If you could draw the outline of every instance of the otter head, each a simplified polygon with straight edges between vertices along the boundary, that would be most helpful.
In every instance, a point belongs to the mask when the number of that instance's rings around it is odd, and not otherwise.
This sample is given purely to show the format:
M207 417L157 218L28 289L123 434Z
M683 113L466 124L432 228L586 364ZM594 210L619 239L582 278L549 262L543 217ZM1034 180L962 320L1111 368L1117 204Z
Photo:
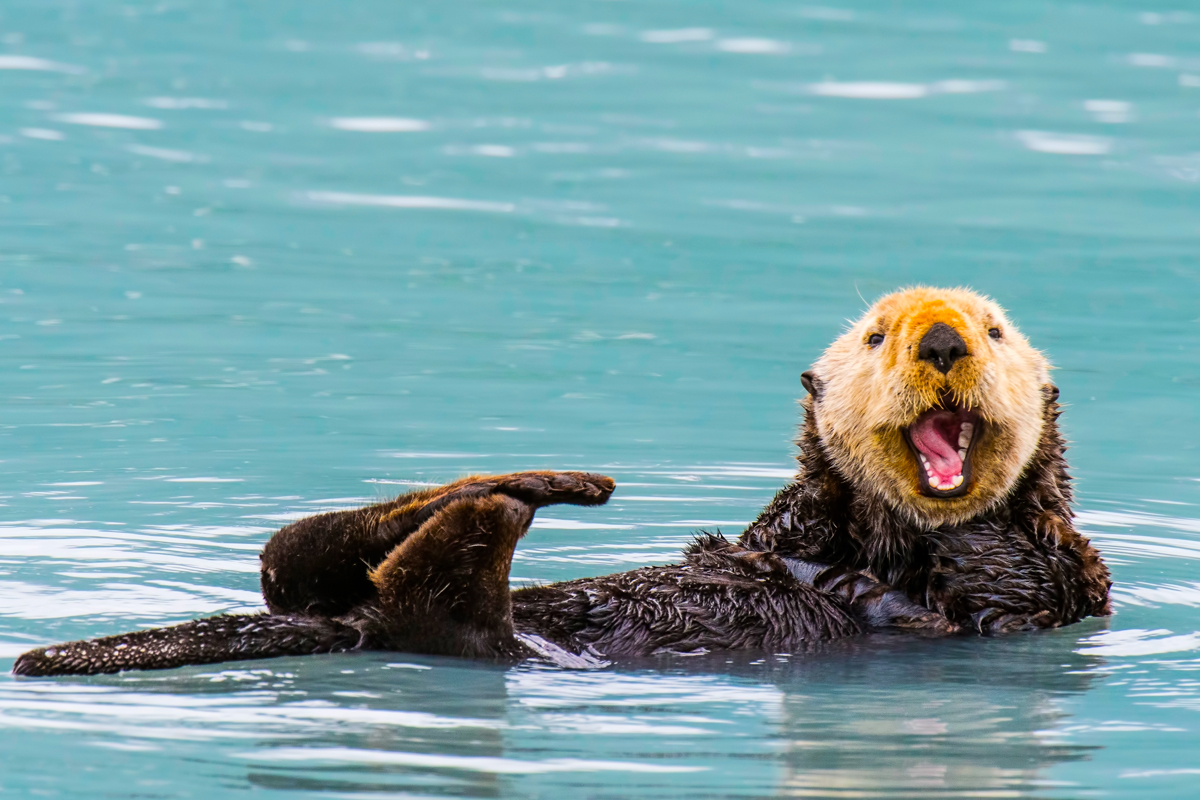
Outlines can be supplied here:
M804 403L814 417L819 442L839 473L859 491L871 492L915 523L929 527L965 521L994 505L1012 490L1037 448L1044 425L1044 404L1058 395L1049 382L1047 362L1008 321L999 305L969 290L914 288L883 297L825 352L803 379L810 396Z

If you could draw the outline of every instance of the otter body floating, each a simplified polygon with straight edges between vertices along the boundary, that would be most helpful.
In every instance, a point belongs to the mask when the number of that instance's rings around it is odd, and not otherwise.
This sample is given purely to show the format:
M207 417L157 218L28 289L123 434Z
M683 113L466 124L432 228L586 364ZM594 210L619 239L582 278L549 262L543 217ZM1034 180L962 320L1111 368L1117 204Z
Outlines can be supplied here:
M16 675L92 674L350 650L387 650L502 659L545 656L566 664L596 664L599 658L722 649L794 650L807 644L891 627L942 634L1054 627L1109 612L1109 573L1090 543L1074 529L1057 397L1045 359L1025 341L993 302L965 290L912 289L884 297L835 342L802 379L807 391L797 476L735 542L704 533L685 551L682 563L511 591L507 581L514 549L540 507L558 503L602 505L615 489L610 478L586 473L535 472L471 478L364 508L309 517L281 529L262 553L262 587L269 613L205 618L177 626L32 650L14 664Z

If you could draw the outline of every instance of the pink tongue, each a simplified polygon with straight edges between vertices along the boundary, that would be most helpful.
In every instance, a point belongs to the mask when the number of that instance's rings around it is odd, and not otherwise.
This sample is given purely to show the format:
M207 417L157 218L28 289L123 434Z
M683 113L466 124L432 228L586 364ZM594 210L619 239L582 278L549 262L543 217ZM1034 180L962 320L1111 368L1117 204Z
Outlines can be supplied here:
M954 413L946 411L925 414L910 429L910 434L913 444L927 459L940 483L947 483L962 472L963 463L958 454L957 439L960 426Z

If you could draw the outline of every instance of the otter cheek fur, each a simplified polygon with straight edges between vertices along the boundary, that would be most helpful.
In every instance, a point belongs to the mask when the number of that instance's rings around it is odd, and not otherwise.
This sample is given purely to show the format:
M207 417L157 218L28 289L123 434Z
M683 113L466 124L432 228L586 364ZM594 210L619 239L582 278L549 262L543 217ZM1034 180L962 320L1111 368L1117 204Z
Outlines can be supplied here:
M1032 348L995 303L968 290L939 290L916 288L884 297L837 339L815 364L810 377L820 389L811 401L822 446L835 467L860 491L874 494L915 524L928 528L965 521L995 506L1007 496L1035 452L1042 433L1043 386L1049 384L1049 366L1040 352Z

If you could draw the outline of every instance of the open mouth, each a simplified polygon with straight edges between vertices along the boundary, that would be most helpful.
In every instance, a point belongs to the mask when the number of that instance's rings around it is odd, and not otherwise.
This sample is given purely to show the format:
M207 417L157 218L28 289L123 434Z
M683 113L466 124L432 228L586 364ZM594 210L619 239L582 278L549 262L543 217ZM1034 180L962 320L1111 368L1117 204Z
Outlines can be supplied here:
M970 482L970 460L974 445L980 435L982 425L978 412L958 406L947 396L940 407L923 412L903 433L918 462L921 492L929 496L943 498L956 497L967 493Z

